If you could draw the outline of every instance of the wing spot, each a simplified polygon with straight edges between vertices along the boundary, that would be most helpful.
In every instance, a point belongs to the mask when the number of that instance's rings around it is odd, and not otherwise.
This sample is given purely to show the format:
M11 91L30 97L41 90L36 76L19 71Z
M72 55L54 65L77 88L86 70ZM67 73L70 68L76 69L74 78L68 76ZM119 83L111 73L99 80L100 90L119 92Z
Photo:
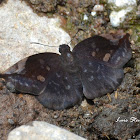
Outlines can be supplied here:
M53 86L53 84L59 87L60 85L54 81L52 81L50 85L52 84Z
M19 81L16 79L14 79L15 84L17 82Z
M35 75L31 75L32 78L35 78Z
M99 65L96 72L99 72L101 68L100 65Z
M89 66L92 66L92 62L89 62Z
M119 57L117 57L116 62L117 64L119 62L121 58Z
M99 52L99 48L96 48L96 52Z
M124 46L124 51L127 52L127 48L125 47Z
M93 42L91 45L94 50L96 48L96 44Z
M111 57L110 53L106 53L103 59L103 61L107 62L110 58Z
M67 85L66 88L68 90L72 87L69 85Z
M25 85L27 88L29 86L26 82Z
M122 51L122 56L125 57L125 53L123 52Z
M70 62L74 61L73 60L73 58L72 54L68 53L67 52L67 56Z
M33 88L36 88L36 85L33 84L33 86L32 84Z
M101 76L97 76L98 79L101 80Z
M47 71L50 71L50 67L48 66L46 66Z
M92 54L93 58L96 54L96 52L93 51Z
M87 69L84 69L83 72L86 73L87 71Z
M61 76L61 75L57 73L56 74L56 75L59 79Z
M38 80L42 82L46 81L45 80L45 78L43 76L39 75L37 76L37 80Z
M90 82L94 80L94 77L93 76L89 76L91 77L87 79L90 81Z
M40 64L44 65L43 64L45 63L43 59L39 59Z
M68 77L67 76L63 79L68 80Z
M19 81L19 85L21 85L22 87L23 83L24 82ZM16 84L16 81L15 82Z

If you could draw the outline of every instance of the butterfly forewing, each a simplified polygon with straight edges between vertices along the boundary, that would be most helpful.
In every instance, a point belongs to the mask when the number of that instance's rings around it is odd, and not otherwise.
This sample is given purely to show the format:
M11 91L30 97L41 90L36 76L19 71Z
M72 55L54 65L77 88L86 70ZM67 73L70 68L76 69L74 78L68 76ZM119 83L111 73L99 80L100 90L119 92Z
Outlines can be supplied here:
M130 45L129 38L129 34L127 34L122 38L120 39L118 45L117 44L117 49L113 52L108 62L110 64L114 67L119 68L121 68L131 59L132 55L132 51Z
M97 35L89 38L82 41L78 44L77 44L73 50L73 54L76 55L80 62L80 59L85 58L85 59L93 57L98 60L102 62L105 62L108 66L109 64L113 67L119 68L124 66L128 61L131 57L132 56L132 52L130 46L129 38L129 34L126 34L122 39L118 40L118 43L114 43L114 42L107 39L103 37Z

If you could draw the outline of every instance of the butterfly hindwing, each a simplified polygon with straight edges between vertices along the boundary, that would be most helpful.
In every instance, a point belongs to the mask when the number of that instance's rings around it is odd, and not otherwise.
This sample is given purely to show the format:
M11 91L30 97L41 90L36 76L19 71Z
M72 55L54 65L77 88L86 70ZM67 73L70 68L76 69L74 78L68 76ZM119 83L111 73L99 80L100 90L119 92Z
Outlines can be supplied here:
M123 78L123 69L118 69L107 66L103 63L101 63L96 60L89 59L88 61L83 60L83 62L81 66L82 71L81 74L81 78L83 86L83 92L86 98L90 99L94 99L94 98L102 96L113 91L114 90L116 90L119 85L120 85Z
M50 109L58 110L68 108L73 106L79 103L81 103L83 95L82 89L82 85L78 74L71 74L61 69L60 69L53 75L48 80L48 84L46 84L46 86L43 92L38 96L35 97L40 101L41 105L42 104L46 107Z

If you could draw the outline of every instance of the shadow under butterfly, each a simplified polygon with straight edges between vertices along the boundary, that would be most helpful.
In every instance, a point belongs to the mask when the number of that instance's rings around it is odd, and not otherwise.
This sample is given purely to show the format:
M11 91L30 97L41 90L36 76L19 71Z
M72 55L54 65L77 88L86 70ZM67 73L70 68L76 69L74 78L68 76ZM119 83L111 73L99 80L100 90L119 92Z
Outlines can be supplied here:
M59 46L59 51L61 55L54 53L42 53L31 56L20 61L11 67L2 74L0 74L0 78L4 78L6 82L6 86L14 91L18 91L34 95L38 99L41 104L50 109L59 110L72 107L77 104L80 104L84 96L88 99L93 99L97 97L100 97L116 89L121 83L124 75L123 70L123 66L131 59L132 53L130 46L129 38L129 34L125 34L117 43L100 36L94 36L84 40L75 46L75 47L71 53L69 46L64 44Z

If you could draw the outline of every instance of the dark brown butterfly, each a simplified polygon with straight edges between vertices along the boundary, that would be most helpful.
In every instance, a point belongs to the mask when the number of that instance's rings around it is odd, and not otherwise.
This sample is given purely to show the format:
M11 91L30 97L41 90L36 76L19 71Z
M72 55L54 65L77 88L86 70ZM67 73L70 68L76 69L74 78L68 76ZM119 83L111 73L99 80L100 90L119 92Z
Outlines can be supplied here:
M69 46L64 44L59 46L59 51L61 55L54 53L42 53L31 56L20 61L11 67L4 73L0 75L0 77L5 79L7 87L21 92L35 95L41 104L50 109L59 110L71 107L77 104L81 103L84 96L88 99L93 99L104 95L117 89L116 88L120 85L124 75L123 71L123 67L128 61L131 57L131 51L129 39L129 34L125 34L118 42L114 42L107 39L103 37L97 35L89 38L83 41L76 45L71 53Z

